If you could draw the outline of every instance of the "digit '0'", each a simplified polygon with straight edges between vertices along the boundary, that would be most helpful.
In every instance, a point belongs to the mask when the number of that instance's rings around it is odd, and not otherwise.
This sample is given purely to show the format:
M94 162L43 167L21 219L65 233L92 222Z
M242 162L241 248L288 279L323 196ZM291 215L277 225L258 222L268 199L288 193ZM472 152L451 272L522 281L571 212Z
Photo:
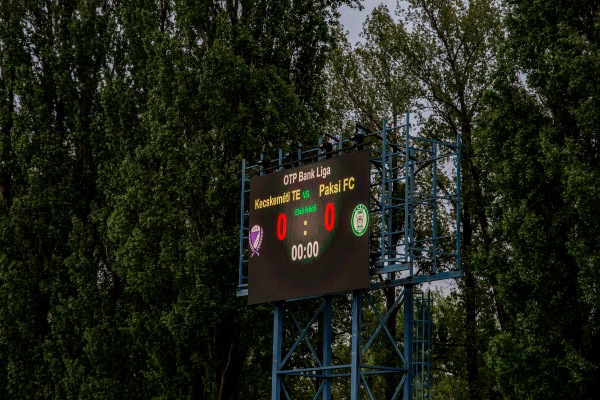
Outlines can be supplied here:
M286 217L284 213L283 213L279 215L277 223L277 236L279 240L283 240L285 238L287 229L287 221Z
M329 231L333 229L335 220L335 211L333 203L328 203L325 209L324 221L326 230Z

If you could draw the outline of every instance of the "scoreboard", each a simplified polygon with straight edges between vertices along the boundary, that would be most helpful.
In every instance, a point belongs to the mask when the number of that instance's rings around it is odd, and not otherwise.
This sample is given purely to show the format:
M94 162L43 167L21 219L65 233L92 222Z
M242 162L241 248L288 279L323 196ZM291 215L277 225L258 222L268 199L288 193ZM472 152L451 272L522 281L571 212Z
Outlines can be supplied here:
M254 304L359 289L369 287L369 233L370 153L367 149L318 162L257 177L251 180L250 189L248 292L248 304Z

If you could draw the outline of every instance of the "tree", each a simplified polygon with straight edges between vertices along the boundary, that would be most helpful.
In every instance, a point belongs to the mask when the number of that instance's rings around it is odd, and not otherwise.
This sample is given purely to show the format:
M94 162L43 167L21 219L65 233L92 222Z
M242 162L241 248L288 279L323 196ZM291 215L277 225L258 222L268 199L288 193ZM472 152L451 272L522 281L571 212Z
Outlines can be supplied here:
M237 273L239 198L241 158L256 159L261 151L316 138L325 114L322 70L332 41L328 26L341 2L275 1L132 1L102 0L50 2L32 1L0 3L0 302L0 397L5 398L264 398L269 386L270 357L268 308L250 308L234 296Z
M479 330L477 313L481 311L489 290L477 277L477 264L476 255L479 248L490 249L488 217L485 213L481 183L481 171L474 162L473 151L475 120L482 110L481 98L491 81L494 59L501 31L501 26L498 11L493 1L461 2L413 1L406 12L400 14L412 25L410 30L403 25L398 25L397 43L398 55L404 62L419 89L423 104L431 113L426 122L425 129L429 134L438 135L450 134L452 138L461 135L461 187L462 195L461 216L462 234L461 263L464 273L461 285L466 313L465 323L466 369L469 392L472 399L486 398L490 396L483 363L486 340Z
M407 81L407 77L398 60L392 53L393 21L386 7L382 5L374 9L372 14L365 21L361 35L365 38L365 44L358 43L355 48L351 47L342 31L342 27L338 27L338 44L330 60L327 71L330 77L328 92L332 117L328 128L333 132L341 130L347 134L355 134L360 130L379 131L385 118L388 128L395 127L404 122L404 115L411 107L414 91ZM382 293L374 292L375 297L385 305L387 311L392 311L386 323L388 331L394 338L399 333L397 315L400 309L393 306L398 295L396 287L382 289ZM377 342L373 363L383 365L393 365L398 363L398 359L386 339L381 343ZM397 384L397 376L390 374L384 377L379 396L393 397ZM403 130L388 131L388 140L395 143L402 142ZM393 191L400 197L404 192L404 187L396 180L393 184ZM380 235L372 235L372 246L380 246L375 237ZM404 217L397 216L395 223L399 225L404 222ZM397 176L399 167L392 169ZM397 231L403 230L399 226ZM367 309L365 318L369 313Z
M472 2L410 1L408 10L398 10L399 22L395 24L384 8L377 9L369 21L375 30L364 36L371 39L374 47L381 53L388 54L402 72L403 80L409 83L407 93L412 94L412 102L422 111L421 118L424 123L421 134L430 135L439 139L448 138L454 139L460 133L462 142L462 209L461 220L463 229L462 250L462 265L465 275L462 285L462 292L467 313L465 317L467 378L471 398L489 397L489 387L483 370L487 328L479 332L477 314L484 309L490 295L489 281L484 284L477 276L476 268L479 249L490 249L488 218L485 211L480 168L474 163L473 148L476 118L483 110L482 97L492 80L493 62L501 34L501 23L496 5L493 1L480 1ZM388 92L403 91L388 81L384 86ZM496 314L502 314L500 305Z
M341 129L352 133L357 124L371 131L380 130L384 117L390 126L396 126L402 123L404 114L412 109L415 95L414 88L409 84L407 73L394 52L393 45L394 23L386 6L382 5L373 10L372 14L367 17L361 35L365 39L365 43L357 43L355 49L349 44L341 26L337 28L337 45L329 62L327 70L329 78L329 107L332 114L330 128L333 132Z
M598 390L597 376L600 360L598 342L598 255L598 237L600 226L592 213L599 194L597 112L598 83L594 72L598 58L598 5L580 1L567 5L556 2L536 3L507 1L507 40L503 48L498 77L487 99L489 110L482 119L481 141L477 147L478 157L487 170L486 191L496 194L488 209L495 215L492 225L498 251L490 255L490 272L498 278L498 293L510 317L504 331L492 340L489 361L496 378L496 388L507 398L591 398Z
M504 311L495 291L496 282L491 276L478 274L482 259L480 255L492 251L492 243L489 237L489 219L485 207L486 198L482 186L483 170L475 161L473 145L476 141L476 119L484 108L482 97L492 81L497 47L502 37L502 26L498 7L495 1L448 2L427 0L409 1L408 10L398 9L398 22L394 21L384 6L376 8L365 24L363 35L366 41L353 50L343 41L332 63L331 72L335 82L330 91L333 95L335 106L342 111L338 118L355 118L369 127L384 118L390 120L412 108L416 111L422 126L419 134L453 141L460 133L462 140L462 206L461 221L463 229L462 250L462 266L466 276L461 282L463 301L466 311L465 324L466 378L471 398L488 398L492 395L484 358L490 333L497 329L494 321L504 322Z
M0 25L2 108L0 126L2 149L0 176L0 278L2 302L0 335L2 344L0 397L12 398L70 397L86 384L86 373L91 368L84 355L83 335L95 312L102 312L102 301L93 291L98 272L93 265L75 264L75 257L85 250L76 246L86 242L88 232L80 229L80 221L86 220L97 198L94 145L101 141L97 123L101 113L97 91L107 50L106 30L110 11L100 3L77 8L73 2L39 4L33 1L23 2L7 1L0 6L3 21Z

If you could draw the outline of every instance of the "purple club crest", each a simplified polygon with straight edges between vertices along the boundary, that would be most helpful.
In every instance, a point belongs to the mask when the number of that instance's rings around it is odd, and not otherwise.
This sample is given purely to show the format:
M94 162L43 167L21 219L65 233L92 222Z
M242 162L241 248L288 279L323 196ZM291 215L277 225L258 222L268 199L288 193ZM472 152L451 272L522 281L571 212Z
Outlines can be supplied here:
M258 251L261 246L263 238L263 228L255 224L250 231L249 238L249 242L250 248L252 252L251 257L255 255L259 255Z

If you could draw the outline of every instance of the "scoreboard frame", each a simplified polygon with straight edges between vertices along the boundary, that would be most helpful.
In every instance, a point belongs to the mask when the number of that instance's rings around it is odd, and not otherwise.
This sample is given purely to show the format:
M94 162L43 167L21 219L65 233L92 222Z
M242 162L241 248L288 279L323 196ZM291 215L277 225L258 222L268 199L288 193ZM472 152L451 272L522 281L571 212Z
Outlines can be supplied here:
M370 165L370 153L367 149L344 154L338 157L323 160L253 178L250 183L249 228L248 304L254 304L336 293L369 287L369 233Z

